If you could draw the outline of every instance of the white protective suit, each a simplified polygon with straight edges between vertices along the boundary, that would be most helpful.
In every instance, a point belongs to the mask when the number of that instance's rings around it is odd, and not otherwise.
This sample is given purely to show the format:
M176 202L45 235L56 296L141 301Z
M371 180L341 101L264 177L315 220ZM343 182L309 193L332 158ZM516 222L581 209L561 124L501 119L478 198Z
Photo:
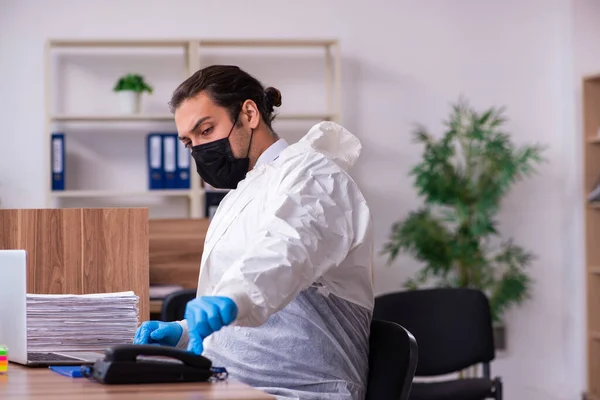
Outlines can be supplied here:
M231 377L284 399L364 399L368 369L368 343L373 304L372 273L372 232L370 211L361 192L346 170L355 163L362 149L359 140L342 126L332 122L323 122L316 125L298 142L289 146L282 139L267 149L243 181L222 200L207 232L198 285L198 295L229 296L238 306L238 317L235 322L204 339L204 355L213 361L213 365L226 367ZM181 349L188 345L187 323L183 320L184 333L178 344Z

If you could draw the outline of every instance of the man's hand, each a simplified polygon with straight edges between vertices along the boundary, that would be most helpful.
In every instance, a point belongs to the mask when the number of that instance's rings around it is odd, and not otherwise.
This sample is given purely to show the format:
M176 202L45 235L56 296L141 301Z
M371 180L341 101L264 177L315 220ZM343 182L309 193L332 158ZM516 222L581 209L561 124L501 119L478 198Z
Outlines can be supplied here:
M227 297L207 296L201 296L189 302L186 307L185 318L187 320L189 339L188 350L197 354L202 354L203 350L203 340L211 334L219 330L224 326L231 324L237 317L238 310L237 306L233 300Z
M137 329L134 340L134 344L157 344L175 347L180 339L183 332L182 327L176 322L150 321L146 321Z

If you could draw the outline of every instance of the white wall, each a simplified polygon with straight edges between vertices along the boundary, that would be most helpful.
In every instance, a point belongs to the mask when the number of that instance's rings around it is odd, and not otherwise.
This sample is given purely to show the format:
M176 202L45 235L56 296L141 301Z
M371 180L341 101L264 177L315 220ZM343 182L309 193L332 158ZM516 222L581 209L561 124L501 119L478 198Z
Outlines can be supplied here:
M385 1L319 1L287 2L179 1L169 4L161 1L94 2L6 0L0 3L0 117L2 124L0 155L0 196L5 207L42 207L46 172L42 142L44 133L43 44L48 37L106 38L111 37L339 37L343 46L344 124L363 139L364 155L354 172L373 208L378 250L387 237L391 223L419 205L406 172L419 159L418 149L409 142L412 123L424 123L435 130L448 113L450 103L463 94L478 108L505 104L510 120L508 126L517 142L539 142L547 144L549 161L538 176L516 187L506 200L502 214L502 231L540 256L530 272L536 281L532 300L508 315L509 351L493 364L493 372L504 376L507 399L577 399L585 383L584 348L581 224L581 184L579 180L579 117L576 99L578 73L600 68L600 60L588 56L598 37L598 28L594 24L600 12L595 2L548 0L508 0L492 2L461 0L450 2ZM378 260L376 283L378 293L395 290L417 266L405 257L388 268L383 259ZM291 70L290 75L303 73Z

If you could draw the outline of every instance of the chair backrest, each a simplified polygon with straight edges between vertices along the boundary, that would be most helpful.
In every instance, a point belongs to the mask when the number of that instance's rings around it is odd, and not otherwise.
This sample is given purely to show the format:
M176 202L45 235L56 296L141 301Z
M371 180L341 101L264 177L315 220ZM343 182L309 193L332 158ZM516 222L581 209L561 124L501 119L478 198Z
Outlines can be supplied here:
M369 368L367 391L365 400L408 400L412 383L417 365L418 355L418 347L415 338L403 327L393 322L373 320L371 324L370 339Z
M375 300L374 319L396 322L411 332L419 343L419 361L415 376L430 376L441 375L459 371L472 365L480 363L488 363L494 359L495 355L492 320L488 299L481 291L463 288L435 288L391 293L379 296Z
M196 298L197 290L195 289L187 289L174 292L170 294L164 299L161 314L161 320L169 322L172 321L178 321L184 319L185 310L188 302Z

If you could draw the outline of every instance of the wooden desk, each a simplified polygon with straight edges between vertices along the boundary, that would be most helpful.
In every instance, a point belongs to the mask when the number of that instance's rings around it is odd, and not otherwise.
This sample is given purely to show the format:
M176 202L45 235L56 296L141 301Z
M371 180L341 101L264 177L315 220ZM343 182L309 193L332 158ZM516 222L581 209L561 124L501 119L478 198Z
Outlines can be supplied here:
M273 397L250 387L234 381L211 383L150 384L138 385L103 385L86 378L71 378L60 375L45 368L27 368L10 362L7 375L0 375L0 398L21 399L42 399L46 400L79 399L91 400L110 399L187 399L210 400L214 399L245 400L263 400L274 399Z

